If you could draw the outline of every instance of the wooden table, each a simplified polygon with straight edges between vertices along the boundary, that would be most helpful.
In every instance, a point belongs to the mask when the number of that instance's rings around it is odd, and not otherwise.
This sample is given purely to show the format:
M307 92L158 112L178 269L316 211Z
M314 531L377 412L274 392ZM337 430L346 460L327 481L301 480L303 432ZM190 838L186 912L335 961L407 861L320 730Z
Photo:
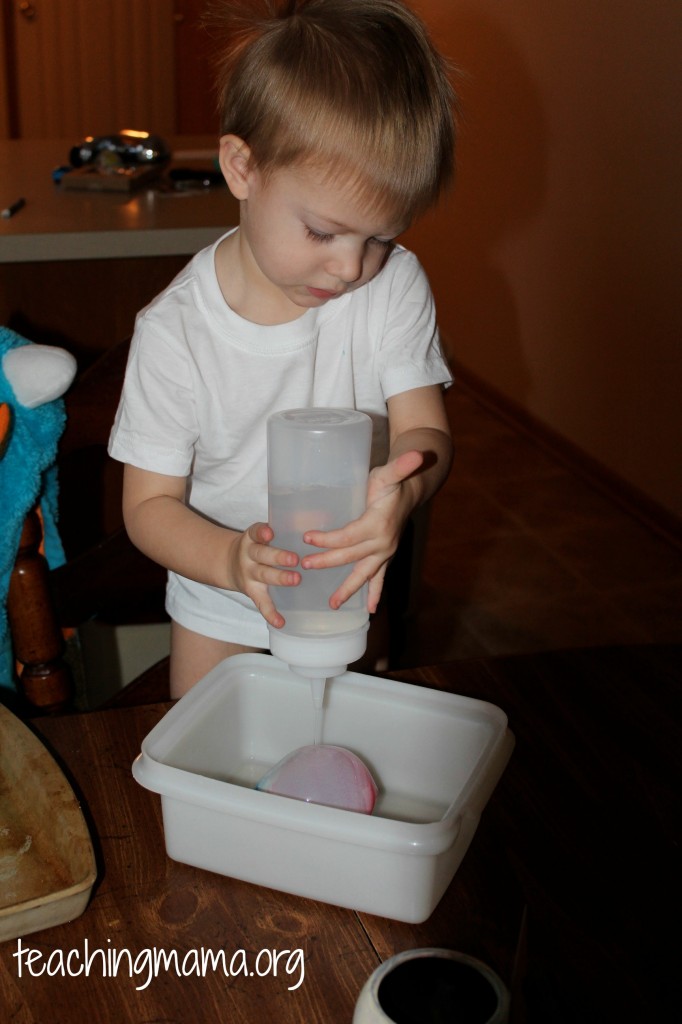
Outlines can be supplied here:
M260 951L303 950L305 972L291 975L178 977L164 970L139 992L140 977L103 977L95 969L89 978L17 976L16 941L0 945L0 1018L18 1024L63 1024L83 1020L121 1024L151 1021L252 1024L268 1018L281 1024L350 1022L360 986L378 963L399 950L429 945L459 949L486 960L513 987L514 1020L554 1024L664 1020L679 969L679 948L666 925L677 924L676 791L679 781L679 648L564 653L450 664L401 672L400 677L490 700L506 710L518 741L511 762L487 808L467 856L434 914L424 925L408 925L297 898L174 863L165 856L158 798L134 783L129 768L142 740L169 705L135 706L39 721L34 724L65 766L87 810L100 864L100 879L90 906L78 921L24 939L46 958L61 951L114 947L138 954L154 946L184 954L197 948L244 950L252 969Z

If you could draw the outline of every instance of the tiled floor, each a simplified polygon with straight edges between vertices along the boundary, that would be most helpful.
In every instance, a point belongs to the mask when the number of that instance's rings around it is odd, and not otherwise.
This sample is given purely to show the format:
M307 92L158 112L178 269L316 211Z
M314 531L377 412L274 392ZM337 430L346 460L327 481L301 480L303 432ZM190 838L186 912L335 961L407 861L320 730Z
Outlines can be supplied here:
M553 458L548 452L481 403L473 393L458 385L448 393L448 407L458 452L450 479L434 500L424 556L421 588L408 621L401 666L473 656L519 653L561 648L649 642L682 642L682 551L659 536Z

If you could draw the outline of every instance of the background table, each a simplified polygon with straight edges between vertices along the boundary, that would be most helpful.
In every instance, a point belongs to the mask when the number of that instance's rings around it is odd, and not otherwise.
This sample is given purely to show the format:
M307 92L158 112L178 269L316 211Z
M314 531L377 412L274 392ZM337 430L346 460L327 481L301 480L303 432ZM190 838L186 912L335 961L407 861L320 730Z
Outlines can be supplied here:
M67 164L73 140L0 140L0 204L3 208L21 196L26 199L26 206L12 218L0 221L0 263L13 263L192 254L216 239L234 219L239 209L226 188L162 192L152 185L127 192L107 192L66 189L52 181L52 168ZM218 139L202 136L169 138L175 165L210 168L218 148Z
M178 192L161 191L155 184L128 192L102 192L67 190L52 181L52 168L67 164L70 149L77 140L0 140L0 207L8 206L20 196L26 198L26 206L10 219L0 219L0 321L34 340L62 344L74 353L83 367L99 353L131 333L135 314L166 285L191 256L238 222L238 205L225 187ZM175 166L211 168L219 140L203 136L168 138Z

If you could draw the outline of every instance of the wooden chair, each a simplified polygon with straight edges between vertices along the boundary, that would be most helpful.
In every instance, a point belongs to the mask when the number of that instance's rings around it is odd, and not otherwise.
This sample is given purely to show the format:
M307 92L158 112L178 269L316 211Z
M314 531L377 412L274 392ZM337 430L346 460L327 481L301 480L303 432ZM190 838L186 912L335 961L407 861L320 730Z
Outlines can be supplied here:
M120 520L120 480L106 453L106 444L121 390L129 345L128 339L103 355L80 376L65 398L68 422L57 453L60 478L60 532L67 556L66 565L51 571L39 550L43 532L35 509L26 518L8 594L7 610L15 656L20 665L20 698L33 713L67 710L73 701L73 680L64 658L64 631L95 618L117 623L164 621L163 598L166 573L131 545Z

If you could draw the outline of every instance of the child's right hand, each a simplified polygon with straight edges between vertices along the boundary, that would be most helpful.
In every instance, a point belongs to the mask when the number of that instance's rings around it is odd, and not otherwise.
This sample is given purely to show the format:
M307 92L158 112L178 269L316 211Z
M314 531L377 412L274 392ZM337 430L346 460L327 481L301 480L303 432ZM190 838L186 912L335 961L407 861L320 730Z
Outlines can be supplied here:
M228 572L237 589L252 599L261 614L269 624L280 629L286 621L277 610L268 591L268 586L297 586L301 580L301 573L291 570L299 563L297 553L269 546L275 534L267 523L255 523L237 537L230 549Z

